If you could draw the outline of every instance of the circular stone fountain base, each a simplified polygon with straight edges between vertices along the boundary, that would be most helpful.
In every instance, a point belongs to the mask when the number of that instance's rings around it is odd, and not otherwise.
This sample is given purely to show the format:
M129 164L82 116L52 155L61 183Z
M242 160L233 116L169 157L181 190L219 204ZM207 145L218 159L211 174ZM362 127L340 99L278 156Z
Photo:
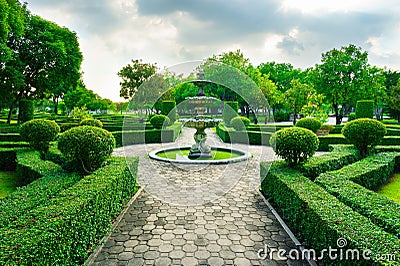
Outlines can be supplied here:
M161 161L177 163L186 164L224 164L242 161L247 159L251 157L251 153L237 149L232 148L218 147L211 147L211 157L204 157L200 156L197 158L188 158L191 146L186 146L184 147L176 147L156 150L149 153L149 157L153 159Z

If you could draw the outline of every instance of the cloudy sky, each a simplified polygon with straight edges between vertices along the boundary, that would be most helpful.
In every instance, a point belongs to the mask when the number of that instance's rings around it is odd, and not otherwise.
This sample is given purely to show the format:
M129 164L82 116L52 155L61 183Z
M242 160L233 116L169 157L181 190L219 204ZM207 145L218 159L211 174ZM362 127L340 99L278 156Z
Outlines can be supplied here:
M200 60L222 52L241 49L254 65L269 61L288 62L299 68L306 68L320 62L320 53L352 43L368 51L370 63L381 67L386 66L395 70L400 70L400 4L398 0L213 0L46 0L27 0L29 9L35 14L77 32L84 59L82 66L85 85L103 97L119 102L119 78L116 73L133 59L141 59L145 62L156 63L160 69L191 60Z

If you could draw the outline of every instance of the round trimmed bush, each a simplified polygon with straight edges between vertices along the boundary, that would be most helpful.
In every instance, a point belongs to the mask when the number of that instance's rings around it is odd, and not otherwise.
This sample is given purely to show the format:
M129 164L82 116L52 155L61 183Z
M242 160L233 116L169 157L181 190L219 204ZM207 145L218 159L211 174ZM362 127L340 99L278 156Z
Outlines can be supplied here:
M103 123L100 120L91 118L85 118L87 119L83 119L79 124L79 126L90 126L102 128L103 127Z
M250 124L250 120L247 118L242 116L238 116L231 119L230 124L235 130L240 131L245 130Z
M224 101L223 116L223 120L225 124L229 126L231 121L234 117L238 116L238 112L239 106L237 101L226 101L225 103Z
M150 122L154 128L159 129L163 128L164 127L169 125L170 124L170 120L167 116L160 114L156 115L154 115L150 120Z
M364 158L371 153L376 145L380 143L387 131L385 125L379 121L373 119L367 118L360 118L347 123L346 123L341 132L349 142L353 144L360 152L360 153Z
M321 128L322 124L322 122L315 118L303 118L299 120L298 120L295 125L297 127L305 128L310 130L314 132L315 133Z
M109 132L101 128L89 126L79 126L68 130L60 135L58 142L58 147L62 154L69 160L77 162L78 170L89 173L101 167L104 162L112 153L115 146L115 137Z
M289 128L281 129L271 136L270 143L274 150L276 154L284 159L290 166L294 166L300 163L304 162L309 158L314 155L319 145L319 140L317 136L311 130L299 127L291 127Z
M43 153L45 153L49 150L50 142L55 140L60 132L60 128L56 122L51 120L39 119L34 119L29 121L22 124L20 130L20 134L22 139L30 143L31 146L36 149Z

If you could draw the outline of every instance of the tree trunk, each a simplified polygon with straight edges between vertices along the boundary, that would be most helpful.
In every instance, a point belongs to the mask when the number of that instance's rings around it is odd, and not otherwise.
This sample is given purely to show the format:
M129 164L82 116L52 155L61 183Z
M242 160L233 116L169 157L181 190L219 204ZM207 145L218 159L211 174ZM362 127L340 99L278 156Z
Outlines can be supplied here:
M54 108L54 112L57 116L58 112L58 98L57 97L53 97Z
M10 107L9 114L8 112L7 124L11 124L11 121L12 113L15 107L18 100L16 98L12 103Z
M343 116L340 114L339 113L339 109L337 104L332 104L333 109L334 109L336 121L336 125L340 125L342 121Z

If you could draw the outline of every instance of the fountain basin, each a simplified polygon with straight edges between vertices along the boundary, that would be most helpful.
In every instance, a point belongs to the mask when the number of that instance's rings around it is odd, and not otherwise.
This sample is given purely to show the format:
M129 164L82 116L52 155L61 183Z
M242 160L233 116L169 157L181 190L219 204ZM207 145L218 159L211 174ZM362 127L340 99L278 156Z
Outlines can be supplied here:
M184 147L175 147L163 149L156 150L149 153L149 157L156 160L167 162L179 163L184 164L225 164L237 162L246 160L251 157L251 153L237 149L232 148L218 147L211 147L211 158L205 158L201 157L193 159L190 159L190 156L189 156L191 148L189 145Z

